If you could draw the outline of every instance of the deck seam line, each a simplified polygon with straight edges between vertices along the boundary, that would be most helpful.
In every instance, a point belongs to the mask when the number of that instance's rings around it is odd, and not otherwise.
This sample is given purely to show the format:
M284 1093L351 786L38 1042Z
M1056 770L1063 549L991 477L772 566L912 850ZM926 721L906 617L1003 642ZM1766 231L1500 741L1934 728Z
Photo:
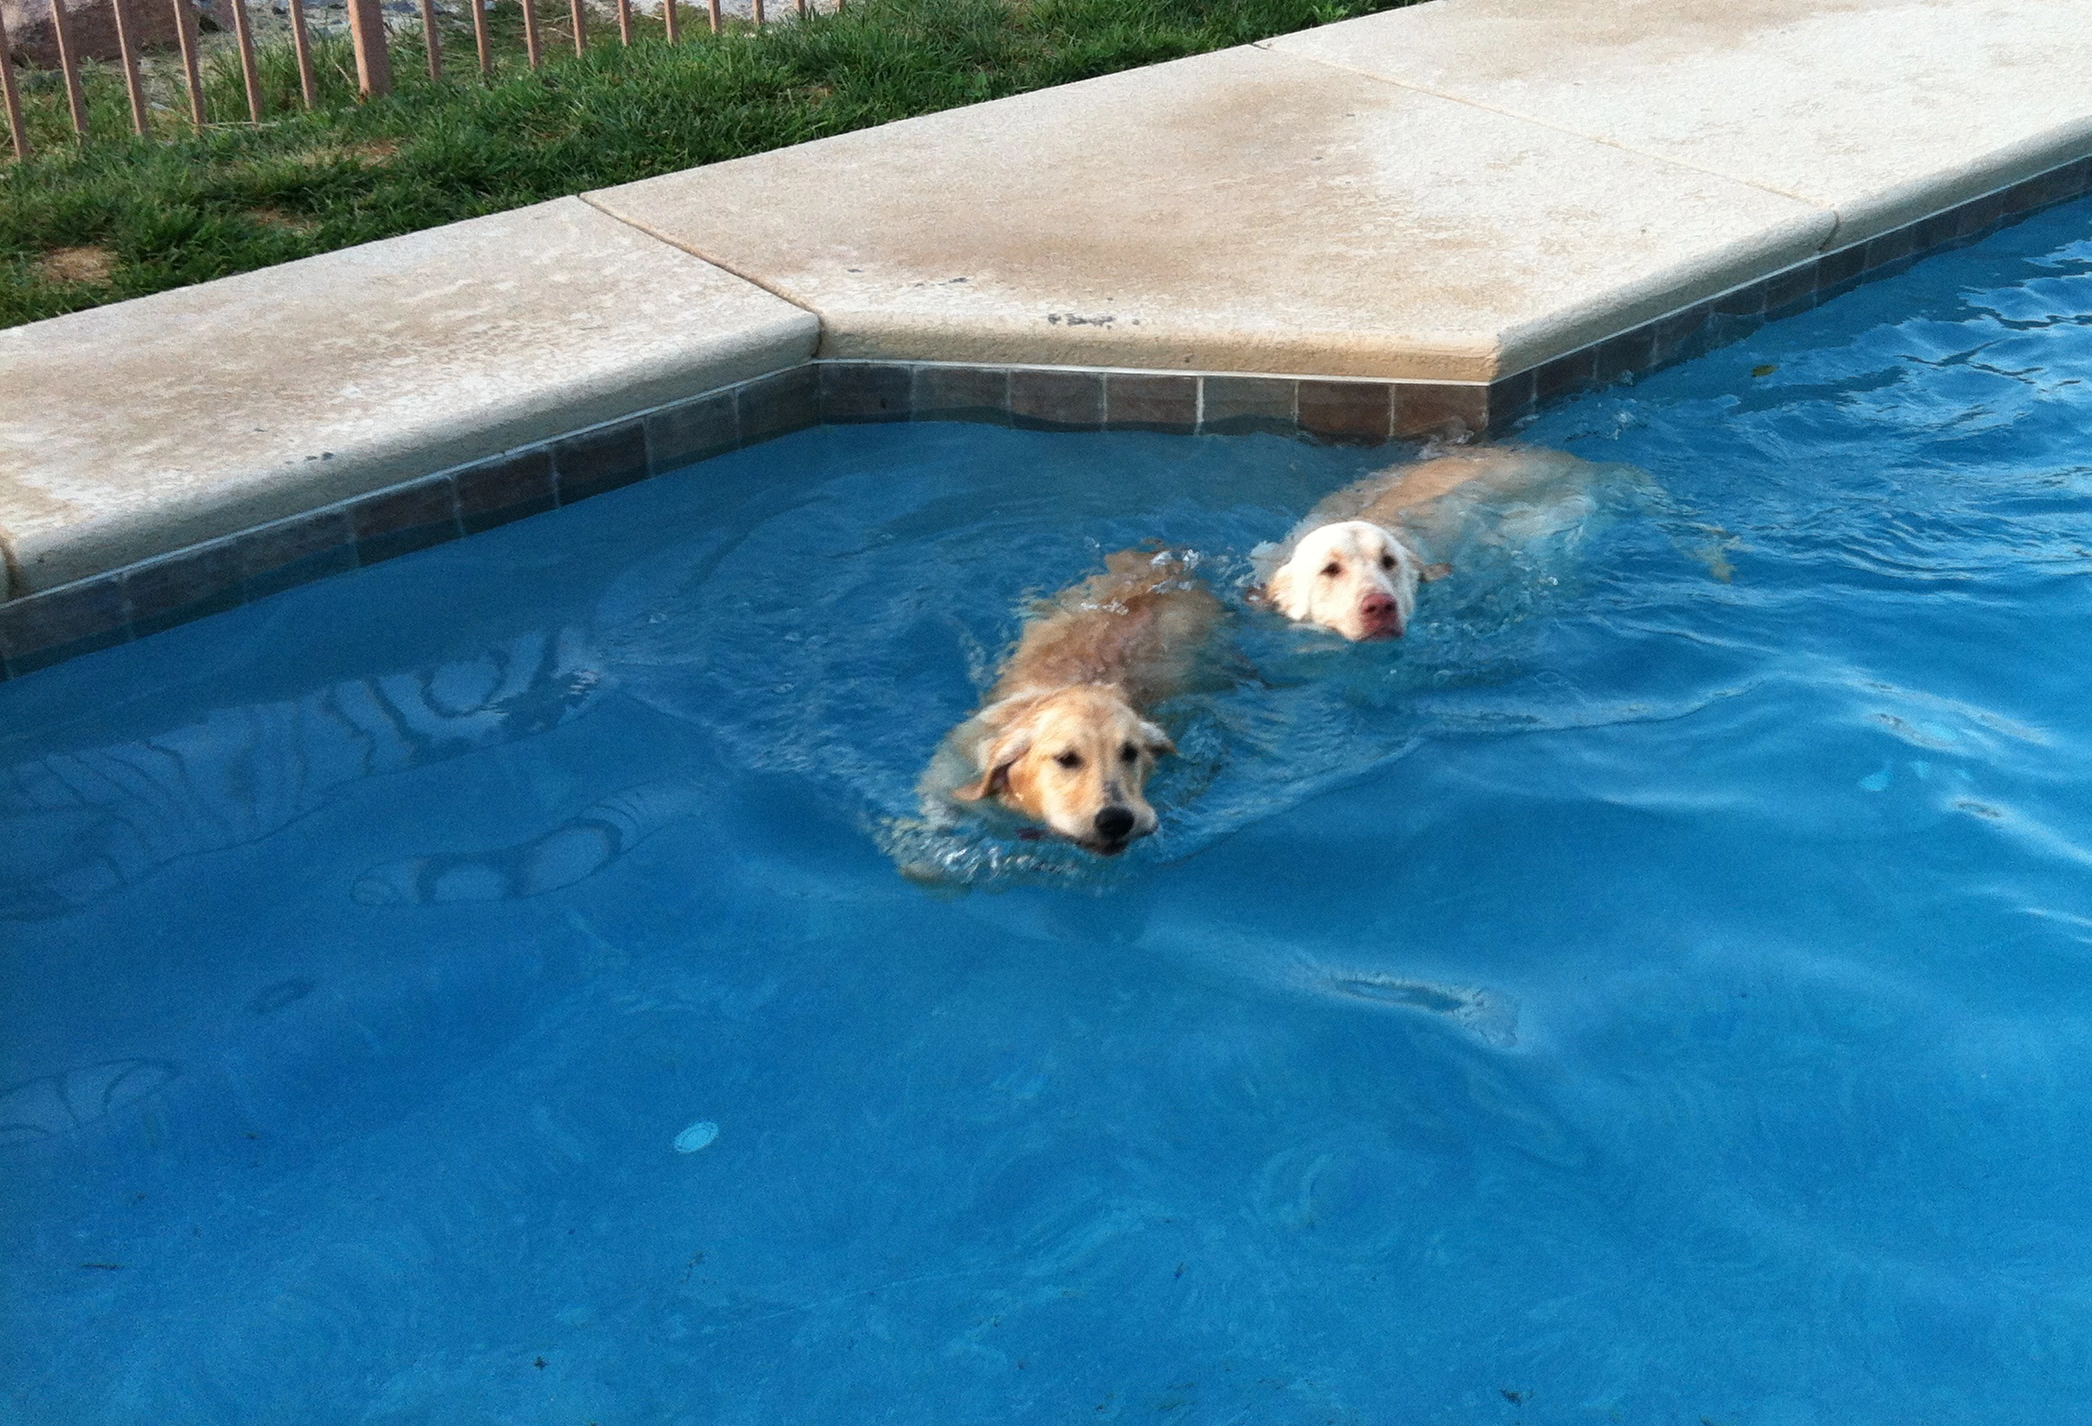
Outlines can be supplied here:
M573 195L592 209L633 230L673 249L693 257L756 287L820 320L825 336L825 321L819 311L788 292L711 254L677 240L598 201L596 195L609 190L592 190ZM818 338L815 352L818 357Z

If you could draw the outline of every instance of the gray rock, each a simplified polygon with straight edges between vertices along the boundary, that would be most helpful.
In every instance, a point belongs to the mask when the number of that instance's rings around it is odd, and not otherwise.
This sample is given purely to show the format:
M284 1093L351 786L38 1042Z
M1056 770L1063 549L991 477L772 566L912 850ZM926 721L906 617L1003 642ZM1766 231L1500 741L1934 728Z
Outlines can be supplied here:
M69 35L76 60L114 60L120 56L113 5L122 2L134 45L140 50L173 48L179 43L174 0L65 0ZM60 59L51 14L52 0L0 0L0 19L4 19L9 47L16 61L37 68L57 68Z

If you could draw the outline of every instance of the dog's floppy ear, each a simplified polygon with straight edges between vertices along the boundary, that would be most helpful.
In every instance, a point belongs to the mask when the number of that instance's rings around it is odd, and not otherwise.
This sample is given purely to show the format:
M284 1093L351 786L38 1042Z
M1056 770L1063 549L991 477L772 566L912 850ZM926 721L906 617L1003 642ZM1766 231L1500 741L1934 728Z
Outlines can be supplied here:
M1176 754L1178 750L1173 742L1164 730L1154 723L1143 720L1139 726L1139 732L1148 751L1154 756L1159 757Z
M987 747L985 759L986 769L975 782L953 789L953 797L976 802L1007 789L1009 769L1030 747L1033 738L1029 728L1019 727L1005 733Z
M1429 582L1445 578L1454 572L1453 566L1448 563L1434 563L1424 565L1420 568L1419 579L1424 582Z
M1276 568L1261 589L1253 592L1253 597L1264 606L1283 611L1292 591L1293 573L1290 560Z

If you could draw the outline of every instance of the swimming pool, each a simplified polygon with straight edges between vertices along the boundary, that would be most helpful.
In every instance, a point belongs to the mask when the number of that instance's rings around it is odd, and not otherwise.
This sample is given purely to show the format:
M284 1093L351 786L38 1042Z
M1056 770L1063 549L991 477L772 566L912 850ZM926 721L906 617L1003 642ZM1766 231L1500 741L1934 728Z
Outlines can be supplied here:
M1337 1421L1794 1423L2051 1420L2092 1376L2092 1188L2087 1185L2092 825L2080 644L2092 614L2092 475L2081 437L2092 414L2092 205L2074 204L1662 375L1553 410L1523 437L1647 473L1607 484L1574 527L1470 551L1399 646L1351 646L1245 615L1237 686L1172 712L1183 753L1152 785L1164 830L1116 862L977 837L949 843L944 888L901 878L915 775L1016 629L1015 608L1150 534L1202 549L1223 588L1314 499L1386 458L1259 437L1051 436L964 425L819 429L1 685L0 1400L23 1422Z

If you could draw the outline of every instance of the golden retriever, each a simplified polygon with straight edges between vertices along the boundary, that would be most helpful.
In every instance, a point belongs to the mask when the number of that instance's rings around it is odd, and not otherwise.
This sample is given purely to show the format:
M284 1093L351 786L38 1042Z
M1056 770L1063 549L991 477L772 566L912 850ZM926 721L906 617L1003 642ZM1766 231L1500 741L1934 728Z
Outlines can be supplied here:
M1166 733L1146 717L1147 710L1196 686L1205 667L1204 655L1226 614L1220 600L1192 573L1192 561L1179 553L1123 550L1106 558L1107 571L1040 603L983 707L947 737L921 783L927 811L936 799L994 803L1098 855L1113 856L1157 828L1157 815L1144 797L1144 785L1158 759L1177 751Z
M1354 642L1403 636L1414 614L1419 583L1451 573L1449 565L1425 563L1418 530L1446 497L1456 492L1482 499L1525 497L1545 484L1582 478L1599 468L1565 453L1534 448L1498 447L1455 451L1411 465L1386 469L1331 495L1318 504L1281 545L1259 555L1259 570L1266 577L1251 595L1294 621L1327 628Z

